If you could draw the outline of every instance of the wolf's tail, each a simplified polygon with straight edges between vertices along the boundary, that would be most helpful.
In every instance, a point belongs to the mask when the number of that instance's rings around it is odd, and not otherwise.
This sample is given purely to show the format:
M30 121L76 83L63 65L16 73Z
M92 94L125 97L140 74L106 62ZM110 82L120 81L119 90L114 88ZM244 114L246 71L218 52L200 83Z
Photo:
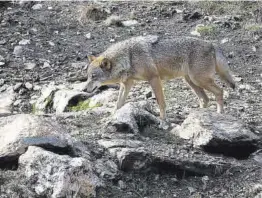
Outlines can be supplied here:
M235 83L230 73L230 71L229 67L225 58L219 49L215 47L216 61L216 71L223 81L225 81L227 85L228 85L233 89L236 87Z

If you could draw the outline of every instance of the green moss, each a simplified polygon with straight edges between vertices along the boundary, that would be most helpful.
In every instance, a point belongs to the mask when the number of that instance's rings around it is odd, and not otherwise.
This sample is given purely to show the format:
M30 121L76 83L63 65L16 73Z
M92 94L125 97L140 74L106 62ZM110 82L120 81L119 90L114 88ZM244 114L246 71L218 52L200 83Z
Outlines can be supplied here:
M37 112L36 103L33 103L32 106L32 114L36 114Z
M262 25L258 24L250 24L246 26L245 25L245 29L249 31L252 31L253 32L262 30Z
M197 27L196 31L200 33L202 35L210 35L215 33L216 31L216 27L213 25L208 25L206 26L201 26Z
M69 111L81 111L94 108L99 107L100 107L103 105L98 103L97 104L90 106L90 99L83 101L79 101L77 105L75 106L73 106L69 107Z

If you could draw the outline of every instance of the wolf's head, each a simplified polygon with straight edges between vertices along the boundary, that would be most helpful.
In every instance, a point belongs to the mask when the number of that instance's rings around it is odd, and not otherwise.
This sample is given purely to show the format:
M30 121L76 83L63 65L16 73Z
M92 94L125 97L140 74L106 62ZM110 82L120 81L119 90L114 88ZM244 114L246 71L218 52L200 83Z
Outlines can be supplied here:
M88 67L88 73L87 71L88 77L86 88L87 93L88 92L92 92L96 90L99 87L103 85L112 84L116 83L112 75L112 62L107 58L101 56L97 57L90 55L92 56L88 56L89 61L90 63Z

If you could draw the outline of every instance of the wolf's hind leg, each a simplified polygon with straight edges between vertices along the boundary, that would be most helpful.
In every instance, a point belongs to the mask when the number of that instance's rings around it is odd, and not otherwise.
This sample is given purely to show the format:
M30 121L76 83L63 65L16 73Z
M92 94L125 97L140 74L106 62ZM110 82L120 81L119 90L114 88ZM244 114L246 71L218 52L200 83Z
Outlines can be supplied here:
M208 104L209 100L209 98L208 97L203 89L203 88L200 87L194 84L191 80L189 76L185 76L185 80L187 83L192 89L197 96L199 100L200 106L200 108L206 108Z

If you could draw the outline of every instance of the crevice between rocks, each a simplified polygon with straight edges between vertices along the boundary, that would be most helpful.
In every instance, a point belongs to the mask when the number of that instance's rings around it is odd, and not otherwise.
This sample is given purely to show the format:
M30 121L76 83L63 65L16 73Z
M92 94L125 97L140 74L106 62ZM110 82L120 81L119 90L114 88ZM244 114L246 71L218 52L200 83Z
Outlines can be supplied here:
M17 170L18 168L18 161L19 157L17 154L16 156L2 157L0 157L0 169L3 170Z
M241 143L232 145L231 144L230 142L226 143L227 142L217 142L204 146L203 145L203 150L208 153L217 154L221 154L228 157L232 157L237 159L238 160L244 160L249 158L249 156L257 150L258 150L258 146L257 146L254 144ZM215 146L218 145L220 146Z

